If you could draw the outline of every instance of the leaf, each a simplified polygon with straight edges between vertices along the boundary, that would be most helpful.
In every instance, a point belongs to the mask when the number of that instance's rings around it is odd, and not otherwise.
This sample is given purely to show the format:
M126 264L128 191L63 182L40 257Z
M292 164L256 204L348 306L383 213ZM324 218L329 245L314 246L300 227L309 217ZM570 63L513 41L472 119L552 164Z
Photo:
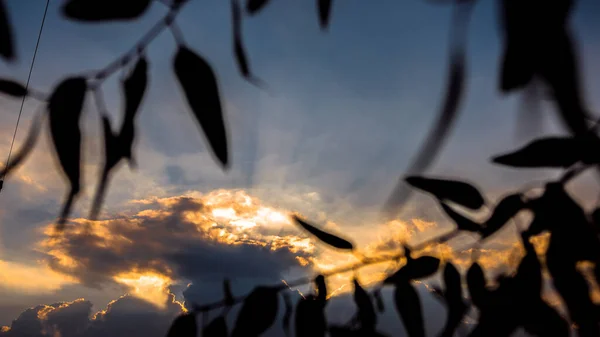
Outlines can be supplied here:
M14 44L13 39L13 34L10 21L7 13L5 4L3 0L0 0L0 55L4 57L6 60L10 61L14 60L15 56Z
M293 217L295 221L307 231L325 243L333 247L344 250L353 250L353 245L348 241L328 233L321 230L306 222L295 215Z
M450 302L462 301L463 299L461 280L460 274L456 268L451 262L447 262L444 268L443 277L445 289L444 292L444 297Z
M90 21L92 22L118 20L129 20L134 19L144 14L149 7L151 0L129 0L125 3L118 0L69 0L62 8L63 15L71 19L82 21Z
M500 229L513 217L526 206L521 194L517 193L518 194L512 194L505 197L498 203L489 219L485 222L485 226L481 229L482 238L486 238L497 232Z
M547 137L545 138L537 139L529 143L522 148L507 154L497 156L492 158L492 162L507 166L521 168L541 168L545 167L554 168L566 168L571 166L582 158L582 154L580 148L580 143L576 141L574 137Z
M327 289L324 276L319 274L314 280L318 290L317 296L311 294L299 300L296 306L295 319L295 337L324 337L327 330L327 324L325 316L324 309L327 303Z
M509 42L505 48L505 49L500 70L500 91L503 93L508 93L515 90L521 89L531 82L534 74L534 70L533 61L530 55L530 49L523 43Z
M33 148L38 138L40 131L42 122L45 114L39 112L34 118L31 125L29 132L26 138L24 143L17 153L11 156L11 160L0 172L0 176L3 179L10 175L14 169L20 165L27 157Z
M70 190L64 203L58 222L59 229L63 226L70 212L71 206L80 189L81 134L80 125L80 119L87 89L86 79L82 77L72 77L64 80L55 88L53 93L49 99L48 105L50 125L50 131L54 148L57 154L63 172L68 179Z
M378 289L374 291L373 294L378 312L382 313L385 311L385 307L381 296L381 292L380 289Z
M421 301L417 292L409 281L405 281L396 283L394 297L396 309L402 321L407 334L410 337L425 337L425 332Z
M361 325L361 330L374 331L377 321L377 317L373 303L369 295L362 287L356 279L353 280L354 288L354 301L358 308L358 319Z
M478 233L482 229L481 225L462 215L453 210L452 208L443 202L440 202L440 204L445 213L454 221L457 226L458 230Z
M475 306L480 307L486 302L486 296L487 292L486 284L487 284L483 270L479 264L475 261L470 267L467 272L466 279L470 297L472 302Z
M235 303L234 298L231 291L230 282L228 279L225 279L223 283L224 293L224 302L226 306L226 307L230 307Z
M461 277L458 271L454 265L448 262L445 267L443 276L445 287L444 296L447 308L447 316L445 325L439 336L442 337L452 337L457 329L460 325L468 309L468 305L463 300L461 281Z
M268 0L247 0L246 5L246 10L250 15L255 14L265 7L264 6L270 1Z
M408 259L406 265L402 267L395 273L384 280L384 284L393 284L410 280L415 280L425 278L430 276L437 272L439 268L440 260L434 257L428 256L423 256L416 259Z
M174 60L174 70L181 86L182 86L188 103L195 117L203 131L209 143L213 153L222 165L223 169L227 169L229 167L227 137L217 81L214 73L210 65L202 58L186 47L180 46Z
M282 327L286 336L290 336L290 326L291 318L293 311L291 300L289 294L286 292L282 292L282 296L284 301L285 306L285 310L284 315L282 321Z
M226 322L225 317L221 315L212 320L207 326L203 328L202 333L202 337L228 337L228 331Z
M122 157L126 158L130 163L134 162L132 154L132 149L135 137L135 132L134 121L140 106L146 90L148 81L148 64L145 57L141 56L138 60L132 72L125 80L122 85L122 89L125 97L125 104L124 119L118 136L119 142L119 146L122 152Z
M255 337L265 332L275 321L278 309L278 288L272 287L268 287L258 286L246 298L238 315L235 326L232 332L232 337Z
M170 328L167 334L167 337L196 337L197 333L197 326L196 319L194 315L189 313L185 313L180 315L175 319Z
M416 153L418 153L417 157L412 161L408 168L407 173L411 175L416 174L420 174L431 166L442 147L458 116L459 107L463 97L465 77L465 51L467 26L473 3L469 2L465 11L457 11L453 20L459 24L454 28L456 33L453 34L453 45L451 49L449 66L448 79L446 87L446 94L434 126L430 130L425 141ZM385 210L390 216L399 212L409 198L412 191L400 180L385 205Z
M22 97L27 95L28 94L28 90L21 84L15 81L6 79L0 79L0 92L15 97Z
M105 155L103 168L101 172L99 182L93 201L89 218L92 220L96 220L101 209L110 177L111 171L118 163L122 157L121 149L118 142L117 136L114 135L109 118L106 115L102 117L103 124L104 144Z
M325 277L322 275L318 275L315 279L314 281L317 288L317 295L316 300L322 302L322 305L325 306L327 299L327 288L325 280Z
M332 5L332 0L317 0L320 27L324 30L327 29L329 22Z
M440 200L448 200L474 210L481 208L485 202L483 197L478 189L466 182L450 180L438 179L415 176L411 176L404 179L407 183L416 188L420 189L433 195Z

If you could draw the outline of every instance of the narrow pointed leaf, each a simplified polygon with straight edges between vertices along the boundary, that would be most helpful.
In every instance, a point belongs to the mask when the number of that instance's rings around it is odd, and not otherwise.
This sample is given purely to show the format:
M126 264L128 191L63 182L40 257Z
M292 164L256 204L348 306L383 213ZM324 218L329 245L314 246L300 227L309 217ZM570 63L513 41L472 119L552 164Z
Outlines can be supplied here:
M145 57L140 57L131 73L122 84L122 89L124 94L125 106L124 117L122 126L118 136L119 142L119 146L122 152L122 156L132 162L132 152L135 136L135 118L139 109L147 87L148 79L148 64Z
M369 331L373 331L377 322L377 317L373 303L369 295L359 283L356 279L353 280L354 288L354 301L358 308L358 318L361 325L361 328Z
M103 123L104 143L104 148L105 154L104 163L102 171L93 201L89 218L92 220L96 220L99 214L109 182L112 169L117 165L121 158L121 149L119 145L117 137L113 133L109 117L104 115L102 118Z
M266 6L269 1L270 0L247 0L246 3L246 10L250 15L255 14L261 10Z
M425 330L422 309L422 305L418 293L410 283L408 280L404 282L400 282L396 284L394 294L395 305L398 313L402 321L408 337L425 337Z
M513 217L526 206L522 198L522 194L512 194L505 197L497 204L491 216L485 223L485 227L481 230L482 238L486 238L497 232L500 229Z
M255 337L265 332L268 328L272 326L276 319L278 308L278 288L270 287L256 287L246 298L238 315L235 326L232 332L232 337Z
M510 153L493 157L491 162L507 166L521 168L566 168L571 166L582 158L581 144L571 137L547 137L532 141L522 148Z
M429 277L437 272L439 268L440 260L434 257L428 256L423 256L413 260L408 260L407 264L399 269L397 272L389 276L383 283L390 284L394 284L400 282L404 282L408 280L416 280Z
M282 296L284 301L285 306L285 310L284 315L282 321L282 327L286 336L290 336L290 326L293 309L290 297L288 293L286 292L282 292Z
M450 180L438 179L414 176L405 178L405 181L412 186L422 190L431 194L440 200L448 200L474 210L481 208L484 204L484 199L478 189L466 182Z
M447 310L447 315L444 327L440 334L440 337L452 337L462 322L464 316L468 309L468 305L464 302L462 294L461 278L457 269L451 263L447 263L444 270L443 279L444 277L445 290L444 294Z
M338 249L349 250L353 250L353 245L348 241L328 233L321 230L294 215L294 220L307 231L318 238L320 240L329 245Z
M202 58L186 47L181 46L178 50L174 62L174 70L181 86L184 92L188 103L195 117L203 131L209 143L213 153L219 161L225 170L229 165L227 136L219 91L216 78L211 66Z
M332 4L332 0L317 0L319 19L320 26L324 31L328 27L330 19Z
M239 0L231 0L232 20L232 26L234 46L234 52L240 73L245 77L250 77L250 71L246 54L245 49L243 46L242 38L241 13L241 9L239 4Z
M167 334L167 337L197 337L197 325L195 316L192 314L186 313L180 315L175 319L170 328Z
M10 161L7 166L3 168L0 172L0 177L4 178L10 175L15 168L22 164L22 163L27 157L31 152L37 141L45 114L41 113L34 117L33 121L27 136L23 144L19 150L15 154L11 155Z
M486 302L485 299L487 291L486 286L486 281L484 273L482 267L477 263L473 263L467 272L466 278L469 295L473 304L478 307L481 307L482 304Z
M234 299L232 293L230 285L230 281L227 279L225 279L223 283L224 293L224 302L227 307L231 307L234 303Z
M460 274L456 268L451 262L447 262L444 268L443 277L445 289L444 292L444 296L450 301L462 301L463 297L462 291L461 278Z
M11 61L15 58L15 51L13 39L13 34L12 30L11 25L4 1L5 0L0 0L0 55L6 59L6 60Z
M224 316L219 316L211 321L207 326L202 329L202 337L228 337L228 331L226 321Z
M22 97L27 95L28 91L22 84L12 80L4 79L0 79L0 92L15 97Z
M59 227L63 225L70 212L71 206L80 189L81 134L80 125L80 119L86 93L87 89L86 79L82 77L72 77L64 80L56 87L49 100L48 107L49 111L50 129L53 144L59 160L60 165L69 182L70 188L61 213L58 223Z
M129 0L125 3L118 0L69 0L62 8L63 15L71 19L82 21L90 21L92 22L118 20L127 20L134 19L144 14L149 7L151 0Z
M466 231L478 233L483 227L479 224L468 218L460 214L454 210L449 206L443 202L440 202L440 204L445 213L454 221L458 229L462 231Z
M318 275L315 279L315 284L317 288L317 295L316 300L322 302L324 307L327 300L327 294L328 296L326 283L325 281L325 277L322 275Z

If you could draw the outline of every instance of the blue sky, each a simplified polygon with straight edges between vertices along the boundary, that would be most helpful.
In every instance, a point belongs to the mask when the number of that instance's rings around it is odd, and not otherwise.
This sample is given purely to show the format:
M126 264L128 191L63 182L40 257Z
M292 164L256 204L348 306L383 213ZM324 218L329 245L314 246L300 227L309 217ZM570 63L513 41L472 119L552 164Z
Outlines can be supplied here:
M189 46L209 60L217 74L231 134L232 169L222 173L206 149L206 143L192 118L171 69L176 46L168 30L162 33L146 51L150 66L150 82L138 120L138 171L122 167L113 181L105 209L106 216L135 209L130 200L171 197L193 191L205 194L217 189L243 189L272 207L300 212L322 221L331 220L343 228L363 228L376 220L380 209L433 122L444 90L451 7L419 1L378 1L368 6L362 0L335 1L328 33L320 31L313 1L274 0L258 15L244 18L244 39L253 72L268 84L269 92L255 88L239 76L232 52L229 2L224 0L191 1L176 20ZM497 90L497 68L501 51L495 1L481 1L476 5L469 28L467 97L459 120L431 174L466 177L494 196L552 172L518 172L489 164L490 156L519 146L537 134L515 139L518 96L502 97ZM157 1L138 22L88 24L70 21L60 16L61 1L51 0L30 86L48 93L65 76L101 68L131 47L148 28L166 13L166 8ZM52 161L47 140L43 140L17 176L5 182L0 198L0 260L36 267L44 257L35 246L45 237L41 230L55 218L65 192L61 178ZM599 23L600 3L592 0L580 0L572 18L572 28L579 39L588 101L593 112L600 103L600 64ZM18 63L0 63L0 75L25 82L45 4L43 0L6 1L15 33ZM84 284L74 284L43 293L15 293L4 310L0 305L0 325L6 324L20 312L33 305L85 297L101 307L121 294L121 289L110 285L93 289ZM84 111L86 135L86 188L75 210L77 216L86 215L95 183L94 176L101 153L97 111L89 98ZM7 154L21 101L2 96L0 100L0 154ZM120 118L119 74L114 75L102 86L114 125ZM415 216L428 221L444 221L439 212L426 198L415 198L403 221ZM15 147L24 139L31 117L41 103L27 100ZM551 107L545 104L546 125L539 133L562 133ZM581 182L582 194L589 190Z

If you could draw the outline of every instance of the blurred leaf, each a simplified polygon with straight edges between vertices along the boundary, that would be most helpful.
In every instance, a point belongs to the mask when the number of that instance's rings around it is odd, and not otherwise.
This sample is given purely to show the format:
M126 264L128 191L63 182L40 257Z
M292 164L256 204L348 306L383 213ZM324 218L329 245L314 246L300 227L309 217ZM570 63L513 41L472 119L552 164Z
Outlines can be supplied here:
M31 125L30 129L22 147L18 151L18 152L11 156L10 162L0 172L0 177L4 178L10 175L15 168L22 164L23 160L27 157L33 148L38 138L40 131L43 119L46 114L38 113L34 118Z
M104 136L104 150L105 152L103 169L100 175L99 183L93 201L89 218L92 220L96 220L100 211L101 205L102 205L110 177L111 170L115 167L122 157L117 137L113 132L108 116L102 116Z
M331 10L332 6L332 0L317 0L318 4L318 10L320 27L324 30L327 29L329 23Z
M70 188L57 224L60 230L64 224L70 212L73 201L80 190L81 135L80 124L80 119L87 89L86 79L82 77L71 77L62 81L55 89L49 99L48 105L50 125L50 131L54 148L57 154L63 172L67 177L69 182Z
M361 330L374 331L377 321L377 317L373 303L369 295L362 287L356 279L353 280L354 288L354 301L358 308L358 319L361 325Z
M501 92L506 93L523 88L532 80L534 73L533 61L529 55L530 51L523 43L513 43L509 42L505 48L500 71L500 88ZM502 1L504 3L511 1Z
M443 202L440 202L440 204L445 213L454 221L457 226L458 230L465 231L473 232L477 233L481 231L483 227L479 224L456 212L449 206Z
M268 0L247 0L246 3L246 10L250 15L255 14L259 11L264 8L264 6L270 1Z
M227 137L217 81L212 69L210 65L202 58L186 47L180 46L175 57L174 66L174 70L179 81L183 89L188 102L209 143L212 150L224 169L229 167Z
M322 275L319 275L314 279L318 290L317 296L311 294L299 300L296 306L295 319L295 337L324 337L327 330L327 324L324 311L325 306L327 303L327 291L325 279Z
M474 210L481 208L484 204L484 199L478 189L465 182L459 181L438 179L414 176L405 178L405 181L412 186L422 190L431 194L440 200L448 200Z
M485 223L485 225L481 231L482 238L486 238L497 232L500 229L513 217L526 206L521 194L517 193L518 194L512 194L505 197L497 204L491 216Z
M226 322L225 317L221 315L212 320L207 326L203 328L202 333L202 337L228 337L228 331Z
M135 136L135 127L134 123L137 112L138 112L147 87L148 79L148 64L146 58L141 56L138 60L132 72L125 80L122 85L122 89L125 97L125 104L124 119L118 136L119 142L119 146L122 152L122 157L127 159L130 164L135 162L132 152Z
M167 334L167 337L197 337L197 328L196 319L194 315L189 313L185 313L180 315L175 319L170 328Z
M354 246L350 242L333 235L325 232L317 228L301 219L294 214L294 220L301 226L310 233L325 243L331 246L339 249L348 250L352 250Z
M234 297L233 297L230 285L230 281L227 279L225 279L223 283L224 295L224 302L227 307L231 307L234 303Z
M290 326L291 318L293 311L291 300L289 294L286 292L282 292L282 296L284 301L285 306L285 310L284 315L282 321L282 327L286 336L290 336Z
M418 293L410 283L409 281L395 283L395 289L394 296L396 309L402 321L407 334L410 337L425 337L425 330L421 302Z
M15 81L6 79L0 79L0 92L15 97L22 97L27 95L28 94L28 90L21 84Z
M10 61L14 60L15 56L13 37L13 34L10 21L8 15L4 1L5 0L0 0L0 55L4 57L6 60Z
M118 0L69 0L62 8L63 15L71 19L96 22L99 21L122 20L127 20L134 19L142 15L149 7L151 0L128 0L126 3Z
M255 337L265 332L268 328L272 326L276 318L278 310L278 288L272 287L267 287L259 286L254 289L246 298L238 315L235 326L232 332L232 337Z
M266 86L262 81L252 74L243 42L242 34L241 11L239 0L231 0L232 18L232 25L234 48L234 55L241 75L250 83L261 88Z
M426 278L436 273L439 268L440 260L434 257L428 256L423 256L416 259L409 259L404 267L402 267L396 272L384 280L384 284L395 284L401 282Z
M582 153L580 147L581 144L572 137L547 137L532 141L522 148L510 153L493 157L492 162L503 165L520 168L541 168L545 167L554 168L566 168L571 166L582 158Z
M468 305L464 301L462 292L461 277L457 269L452 263L448 262L445 266L443 276L445 287L444 296L447 309L447 316L445 325L439 336L442 337L452 337L457 329L460 325L468 309Z
M466 279L470 297L473 304L478 307L481 307L482 304L486 302L486 295L488 291L485 284L487 284L483 270L479 264L475 261L470 267L467 272Z
M316 296L317 301L318 301L322 302L324 307L327 300L327 288L325 280L325 278L323 275L319 275L315 278L314 282L317 287L317 298Z
M378 289L374 291L373 294L378 312L383 313L385 310L384 304L381 296L381 292L380 289Z

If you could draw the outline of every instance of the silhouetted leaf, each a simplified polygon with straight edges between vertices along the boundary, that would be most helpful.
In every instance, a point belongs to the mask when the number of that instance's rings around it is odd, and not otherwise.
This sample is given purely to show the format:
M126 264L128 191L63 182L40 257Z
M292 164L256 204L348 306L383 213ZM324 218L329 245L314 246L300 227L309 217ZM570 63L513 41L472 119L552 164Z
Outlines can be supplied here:
M340 249L349 250L353 250L353 245L348 241L340 238L331 234L325 232L317 228L294 215L294 220L301 226L310 233L315 236L322 241L333 247Z
M408 280L396 283L394 295L395 305L398 313L402 321L407 334L410 337L425 337L425 332L421 301L417 292Z
M582 158L582 154L579 147L580 145L573 137L548 137L535 140L531 142L522 148L508 154L497 156L491 159L495 163L508 166L522 168L540 168L544 167L557 168L566 168L571 166Z
M151 0L129 0L125 3L118 0L69 0L62 8L63 15L71 19L86 21L97 21L120 20L125 20L134 19L142 15L149 7Z
M461 277L458 271L454 265L448 262L445 267L443 276L445 288L444 292L444 296L447 309L447 316L445 325L439 336L442 337L452 337L457 329L460 325L468 309L468 305L464 301L462 293Z
M15 81L6 79L0 79L0 92L15 97L21 97L26 96L28 92L26 88L21 84Z
M450 206L446 205L444 202L440 202L440 204L445 213L454 221L458 229L462 231L466 231L478 233L482 229L481 225L462 215L453 210Z
M478 307L481 307L482 304L486 302L486 296L487 292L486 284L487 284L483 270L479 264L475 261L470 267L467 272L466 279L469 292L470 298L473 304Z
M408 259L406 265L402 267L396 272L384 280L384 284L395 284L399 282L403 282L409 280L415 280L429 277L438 271L440 260L434 257L428 256L423 256L416 259Z
M278 288L272 287L265 287L259 286L254 289L246 298L238 315L235 326L232 332L232 337L253 337L258 336L267 330L275 321L278 309Z
M82 77L72 77L64 80L55 88L53 93L50 98L48 103L50 126L50 131L55 151L56 151L63 172L67 177L70 185L70 189L63 206L58 223L59 229L63 226L70 212L71 206L74 199L80 190L81 137L80 122L81 113L87 89L86 79Z
M324 311L325 306L327 303L327 290L324 276L320 275L315 278L315 282L318 290L317 296L311 294L299 300L296 307L295 318L295 337L324 337L327 330L327 324Z
M145 57L141 56L138 60L132 72L125 80L122 85L122 89L125 97L125 109L123 122L118 136L119 142L119 146L122 152L122 156L129 161L130 165L135 162L132 152L135 136L135 118L141 104L148 82L148 64Z
M180 315L175 319L170 328L167 334L167 337L196 337L197 333L197 328L196 319L194 315L189 313L185 313Z
M381 295L381 291L378 289L374 291L373 294L378 312L383 313L385 309L383 301Z
M15 57L14 45L13 38L13 34L10 21L8 15L6 11L6 7L4 3L4 0L0 0L0 55L4 57L7 60L12 61Z
M282 296L284 301L285 306L285 310L284 315L282 321L282 327L286 336L290 336L290 324L293 311L291 300L289 294L286 292L282 292Z
M362 287L356 279L353 280L354 288L354 301L358 308L358 319L363 330L373 331L375 327L377 321L377 317L373 303L369 295Z
M482 238L486 238L497 232L500 229L513 217L526 206L521 194L517 193L518 194L512 194L505 197L497 204L491 216L485 223L485 225L481 231Z
M323 275L319 275L315 278L314 282L317 287L317 295L316 300L322 302L323 307L326 303L327 299L327 288L325 280L325 278Z
M226 322L225 317L221 315L216 318L210 322L207 326L203 328L202 333L202 337L228 337L228 331Z
M228 168L229 163L228 156L228 152L227 137L217 81L214 73L210 65L203 59L185 46L180 46L175 57L174 66L174 70L181 85L191 109L194 114L206 137L214 154L221 163L223 168Z
M328 27L330 16L332 5L332 0L317 0L320 27L324 30Z
M40 131L43 119L46 114L38 113L34 118L31 125L30 129L22 147L18 151L18 152L12 155L10 161L7 166L3 168L0 172L0 177L4 178L10 175L15 168L18 167L29 154L33 148L38 138Z
M438 179L414 176L405 178L405 181L413 187L420 189L433 195L440 200L448 200L474 210L481 208L484 204L484 199L478 189L465 182L450 180Z
M234 55L241 75L249 82L258 87L263 88L266 86L262 81L252 74L249 63L246 51L243 43L241 19L242 18L239 0L231 0L232 16L232 27L234 47Z
M250 14L254 14L263 9L265 5L270 1L268 0L247 0L246 3L246 11Z
M92 220L96 220L103 202L110 177L111 170L115 167L122 157L121 149L118 142L117 136L114 135L110 121L108 116L103 116L102 119L103 123L104 143L104 150L105 152L103 169L100 175L99 183L93 200L89 218Z
M234 303L234 299L231 290L230 285L230 281L227 279L225 279L223 283L224 295L224 302L226 306L227 307L231 307Z

